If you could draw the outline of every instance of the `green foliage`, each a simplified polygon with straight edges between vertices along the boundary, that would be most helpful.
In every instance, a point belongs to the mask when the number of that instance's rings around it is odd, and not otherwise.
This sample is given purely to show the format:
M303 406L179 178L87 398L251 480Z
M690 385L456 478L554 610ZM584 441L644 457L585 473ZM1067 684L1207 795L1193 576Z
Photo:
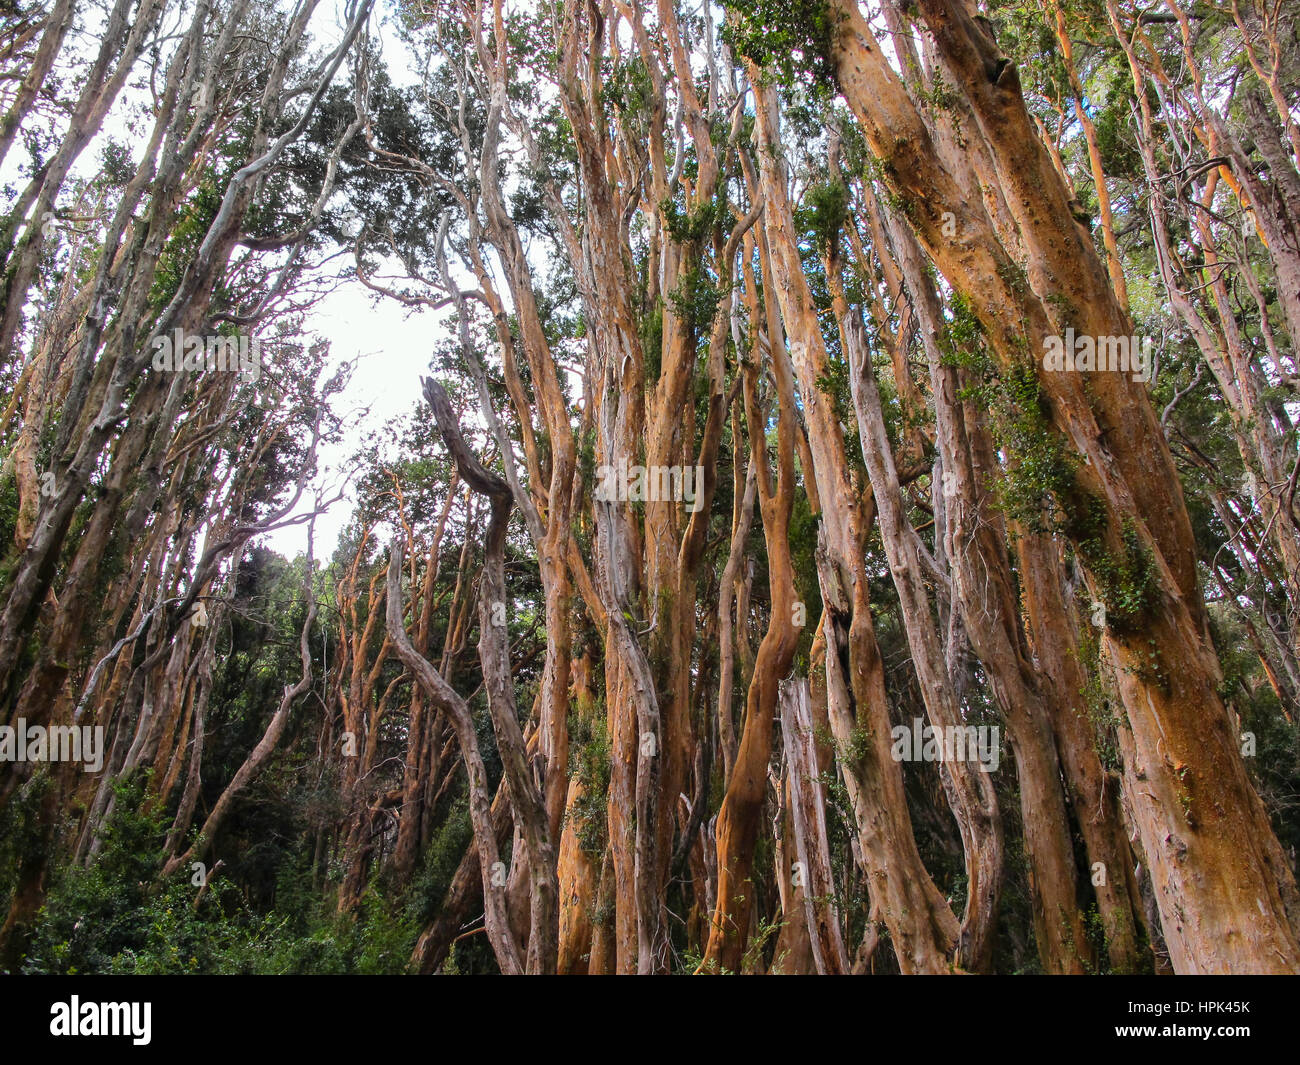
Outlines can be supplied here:
M401 973L409 956L415 933L413 924L386 898L373 889L364 896L357 919L335 914L327 899L283 884L286 904L259 913L249 906L235 881L217 873L201 900L190 869L183 869L165 883L156 884L157 862L168 818L160 812L144 813L141 804L147 779L140 777L134 783L118 785L115 811L106 826L104 849L90 867L67 865L59 870L40 917L23 969L24 973L176 975L191 973L232 974ZM314 899L306 908L300 904L303 898Z
M708 329L714 317L721 295L713 280L703 268L697 264L682 274L679 284L670 292L668 297L676 314L687 322L691 328L702 331Z
M683 210L673 199L665 199L660 205L665 227L673 240L683 244L702 242L718 223L720 212L717 200L710 200L691 211Z
M819 253L824 253L838 243L839 234L848 217L849 197L847 186L842 181L826 181L812 186L807 190L796 222L804 232L809 232Z
M5 462L4 467L7 472L0 474L0 542L12 544L19 512L19 495L16 477ZM8 551L0 560L0 592L7 588L15 560Z
M642 349L644 370L647 382L652 384L658 380L660 373L664 340L663 331L663 301L656 298L652 307L639 317L638 325L639 337ZM689 306L685 309L689 312Z
M594 859L604 856L608 837L606 805L610 781L612 748L602 705L591 705L579 705L569 717L570 779L576 778L583 790L580 796L572 803L566 816L575 829L582 850Z
M159 257L158 269L150 296L150 304L157 309L165 307L175 294L187 269L192 261L219 209L224 195L219 176L210 167L205 173L204 178L187 203L182 206L170 229L168 239Z
M1008 451L1011 463L999 489L999 505L1013 518L1031 531L1055 530L1063 525L1062 501L1076 496L1075 476L1080 460L1049 420L1035 366L1027 360L1011 367L998 392L995 426L996 441Z
M832 47L839 19L826 0L725 0L729 18L722 35L734 52L773 73L787 86L799 84L827 95L837 92L838 82Z
M1084 667L1085 683L1080 693L1087 710L1088 721L1092 732L1093 747L1104 769L1109 773L1118 774L1122 772L1122 755L1120 751L1117 730L1121 723L1111 700L1101 670L1099 634L1093 626L1087 626L1080 629L1080 659Z
M1103 170L1109 177L1143 181L1144 173L1140 152L1134 138L1130 108L1136 101L1128 71L1116 64L1109 81L1106 103L1096 114L1094 124Z
M410 921L417 926L425 925L435 917L450 885L462 857L469 846L473 845L473 833L467 798L462 795L454 803L426 849L421 867L413 881L407 898L407 914Z
M1141 539L1134 522L1130 518L1124 522L1121 532L1123 551L1117 556L1100 536L1079 541L1076 547L1097 584L1101 600L1106 607L1106 626L1117 632L1138 631L1143 617L1153 609L1157 602L1158 576L1154 556L1151 550Z
M616 66L612 74L602 86L603 99L631 135L643 138L649 134L651 114L657 105L653 82L642 58L638 54Z

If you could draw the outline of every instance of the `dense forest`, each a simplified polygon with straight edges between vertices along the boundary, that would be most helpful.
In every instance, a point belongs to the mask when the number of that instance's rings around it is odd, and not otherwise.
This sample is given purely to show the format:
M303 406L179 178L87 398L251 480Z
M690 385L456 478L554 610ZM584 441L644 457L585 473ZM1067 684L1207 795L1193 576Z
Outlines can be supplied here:
M212 0L0 0L0 973L1120 974L1300 973L1300 8L1285 0ZM321 313L341 289L404 319L363 368ZM409 400L407 417L363 426L352 407L360 372Z

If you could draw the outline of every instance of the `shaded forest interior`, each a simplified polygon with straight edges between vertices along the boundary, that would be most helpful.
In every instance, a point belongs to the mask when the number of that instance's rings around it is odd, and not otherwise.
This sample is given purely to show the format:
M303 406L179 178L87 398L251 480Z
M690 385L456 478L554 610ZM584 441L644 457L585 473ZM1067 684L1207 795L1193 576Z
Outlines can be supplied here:
M1300 973L1300 506L1300 9L1289 0L554 0L3 0L0 25L0 971L31 973ZM320 316L343 289L406 316L375 358L345 358ZM410 399L408 417L362 429L352 399L361 374ZM289 560L270 543L295 529L307 549ZM347 514L339 540L321 535L322 514ZM397 370L414 351L427 376Z

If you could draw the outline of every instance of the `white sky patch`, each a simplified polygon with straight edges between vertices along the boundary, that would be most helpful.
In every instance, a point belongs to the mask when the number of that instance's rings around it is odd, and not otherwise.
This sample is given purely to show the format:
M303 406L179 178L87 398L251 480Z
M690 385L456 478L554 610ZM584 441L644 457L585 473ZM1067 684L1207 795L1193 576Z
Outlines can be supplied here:
M373 294L357 281L349 281L317 303L305 325L331 343L330 357L322 379L326 381L343 361L357 362L346 392L332 401L347 425L340 444L322 444L319 454L320 473L316 482L334 483L345 470L366 437L383 426L409 416L421 394L420 376L427 374L435 345L449 333L443 316L417 310L413 312L387 297L375 304ZM351 486L342 486L345 496L315 520L315 554L319 561L331 555L356 505ZM306 523L276 530L256 539L264 546L292 559L307 550L307 527ZM294 514L307 514L315 502L306 492Z

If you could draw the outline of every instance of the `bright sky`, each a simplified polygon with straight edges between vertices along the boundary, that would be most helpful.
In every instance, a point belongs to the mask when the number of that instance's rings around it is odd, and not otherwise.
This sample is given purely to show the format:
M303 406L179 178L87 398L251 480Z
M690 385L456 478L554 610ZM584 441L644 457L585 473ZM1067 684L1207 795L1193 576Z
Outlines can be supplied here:
M425 311L411 312L390 298L373 305L373 294L358 282L352 280L318 303L306 326L331 343L330 363L321 380L328 380L337 366L348 359L357 363L346 391L333 402L348 427L340 445L322 446L319 458L322 471L318 481L334 486L364 438L388 423L408 417L421 393L420 376L427 374L434 346L445 334L445 317ZM332 552L353 508L354 497L349 485L343 485L344 497L316 520L315 553L318 560L326 559ZM307 528L305 524L277 530L256 541L290 558L307 550ZM305 496L297 512L309 511L312 500Z

